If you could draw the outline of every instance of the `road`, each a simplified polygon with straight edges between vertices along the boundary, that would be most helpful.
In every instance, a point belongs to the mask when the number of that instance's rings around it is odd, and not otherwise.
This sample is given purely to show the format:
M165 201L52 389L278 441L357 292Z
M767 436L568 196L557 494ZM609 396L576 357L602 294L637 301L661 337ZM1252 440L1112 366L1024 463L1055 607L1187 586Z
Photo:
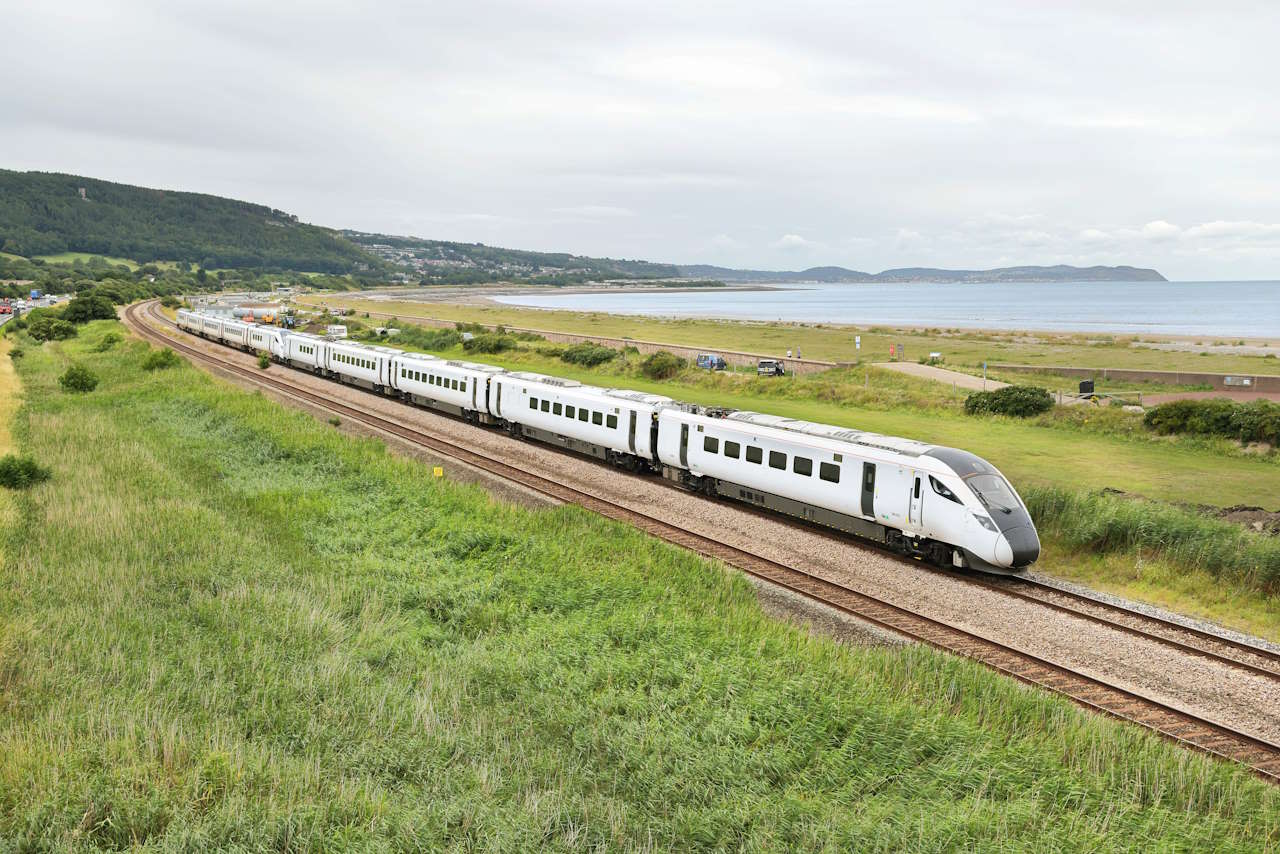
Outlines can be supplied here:
M909 362L874 362L875 367L895 371L917 377L953 385L957 388L974 391L993 390L1005 387L1009 384L985 379L980 377L931 365L927 365Z

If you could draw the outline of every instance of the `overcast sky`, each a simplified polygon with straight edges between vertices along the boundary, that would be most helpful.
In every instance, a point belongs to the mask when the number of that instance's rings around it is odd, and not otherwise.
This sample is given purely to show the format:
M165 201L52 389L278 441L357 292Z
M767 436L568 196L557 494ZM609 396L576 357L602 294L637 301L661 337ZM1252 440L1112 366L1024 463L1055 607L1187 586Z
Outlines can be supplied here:
M1280 2L828 2L446 2L24 2L0 0L6 32L0 99L0 167L77 173L143 185L208 192L269 204L323 225L585 254L789 269L830 263L871 271L897 266L987 267L1020 263L1135 264L1181 279L1280 278Z

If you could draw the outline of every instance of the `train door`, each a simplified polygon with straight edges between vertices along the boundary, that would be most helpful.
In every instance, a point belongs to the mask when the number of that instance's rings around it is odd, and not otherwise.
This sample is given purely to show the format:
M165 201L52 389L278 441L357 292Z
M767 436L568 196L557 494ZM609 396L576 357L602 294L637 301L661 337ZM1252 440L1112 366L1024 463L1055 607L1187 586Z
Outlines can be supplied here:
M861 500L862 514L868 517L875 518L874 502L876 473L876 463L864 462L862 474L862 493Z
M636 454L636 437L637 415L636 410L630 410L629 425L629 447L632 454Z
M492 413L494 416L501 417L501 399L502 385L500 381L492 381L492 387L495 389L494 400L492 407Z
M688 445L689 425L682 422L680 436L679 457L682 468L688 469Z
M909 501L909 524L917 527L921 526L923 493L922 486L923 475L919 472L913 472L911 495Z

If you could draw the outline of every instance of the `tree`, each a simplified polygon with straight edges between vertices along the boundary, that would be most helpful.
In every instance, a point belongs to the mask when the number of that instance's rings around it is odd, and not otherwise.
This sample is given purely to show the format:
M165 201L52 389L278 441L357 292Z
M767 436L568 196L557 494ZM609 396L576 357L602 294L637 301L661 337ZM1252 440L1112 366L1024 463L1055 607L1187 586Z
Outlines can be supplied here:
M63 312L64 319L72 323L83 324L95 319L113 319L117 316L111 299L100 293L90 293L83 295L78 295L72 299Z

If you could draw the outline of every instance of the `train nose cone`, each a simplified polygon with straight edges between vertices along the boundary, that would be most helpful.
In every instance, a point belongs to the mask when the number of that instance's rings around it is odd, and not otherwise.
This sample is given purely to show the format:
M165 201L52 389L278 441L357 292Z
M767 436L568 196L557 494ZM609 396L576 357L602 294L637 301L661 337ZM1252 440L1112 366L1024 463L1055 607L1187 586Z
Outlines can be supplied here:
M1037 534L1034 528L1030 526L1019 526L1002 532L1012 552L1011 567L1024 567L1030 565L1038 558L1040 551L1040 545Z

